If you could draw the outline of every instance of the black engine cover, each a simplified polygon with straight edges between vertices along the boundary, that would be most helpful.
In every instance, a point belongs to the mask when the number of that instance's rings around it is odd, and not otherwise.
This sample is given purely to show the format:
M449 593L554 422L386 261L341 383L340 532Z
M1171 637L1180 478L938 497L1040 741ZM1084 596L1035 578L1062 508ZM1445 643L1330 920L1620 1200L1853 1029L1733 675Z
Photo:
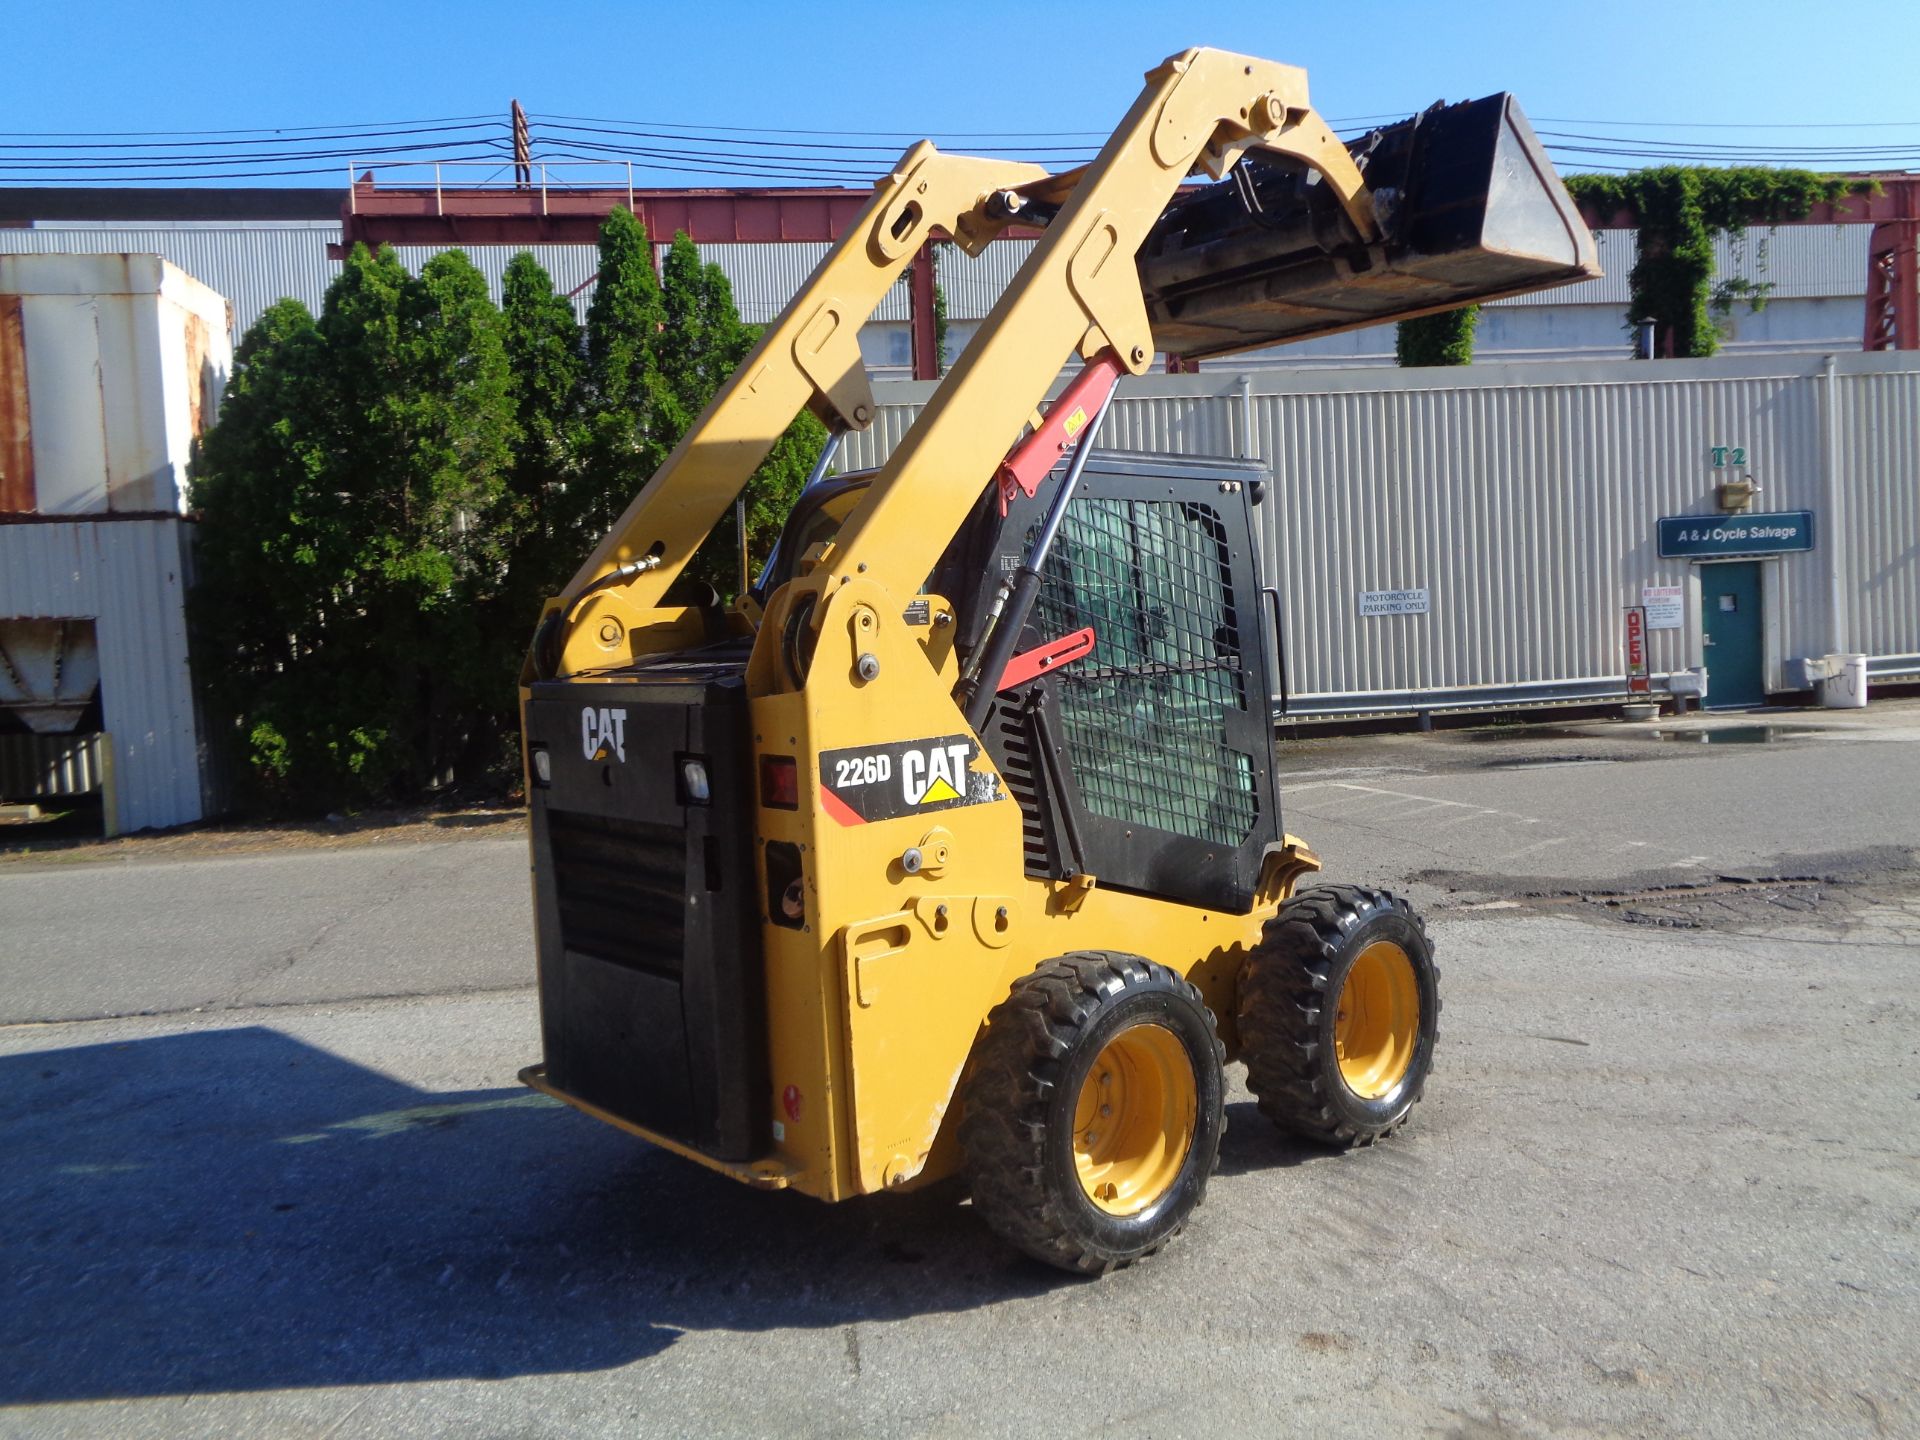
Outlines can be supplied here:
M609 675L536 684L524 711L528 746L546 750L551 782L530 788L543 1043L548 1080L562 1091L718 1158L742 1162L766 1154L769 1142L760 914L752 849L753 817L743 651L663 658ZM704 804L688 790L683 765L701 761L710 793Z

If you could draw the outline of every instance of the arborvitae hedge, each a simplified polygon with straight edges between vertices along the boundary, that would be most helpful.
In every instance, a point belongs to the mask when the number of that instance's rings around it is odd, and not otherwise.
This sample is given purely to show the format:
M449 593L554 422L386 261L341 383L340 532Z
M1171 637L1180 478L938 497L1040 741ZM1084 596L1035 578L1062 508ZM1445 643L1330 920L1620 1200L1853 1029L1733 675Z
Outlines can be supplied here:
M1400 322L1396 325L1396 361L1402 367L1469 365L1472 361L1474 337L1480 307L1471 305L1456 309Z
M599 280L584 327L530 254L510 263L498 308L466 255L448 251L411 277L390 252L354 248L316 318L291 299L271 307L241 340L219 422L208 432L194 466L198 582L190 601L196 668L215 713L232 721L237 761L253 802L299 811L408 800L461 783L501 786L515 774L516 674L542 601L558 591L750 348L757 331L741 322L725 276L678 236L656 278L645 228L621 210L601 228ZM750 552L764 558L825 434L817 421L803 415L748 486ZM734 518L728 513L697 565L726 594L735 588Z

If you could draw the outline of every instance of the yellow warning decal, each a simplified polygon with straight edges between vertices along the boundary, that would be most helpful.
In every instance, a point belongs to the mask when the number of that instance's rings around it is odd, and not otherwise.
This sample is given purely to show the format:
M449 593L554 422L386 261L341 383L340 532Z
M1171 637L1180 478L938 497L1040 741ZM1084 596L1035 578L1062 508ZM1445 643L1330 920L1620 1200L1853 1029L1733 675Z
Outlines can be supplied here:
M1064 433L1067 439L1072 439L1087 422L1087 414L1083 407L1076 406L1072 413L1067 416L1063 424Z
M930 803L957 801L963 797L946 778L935 778L922 794L916 804L923 806Z

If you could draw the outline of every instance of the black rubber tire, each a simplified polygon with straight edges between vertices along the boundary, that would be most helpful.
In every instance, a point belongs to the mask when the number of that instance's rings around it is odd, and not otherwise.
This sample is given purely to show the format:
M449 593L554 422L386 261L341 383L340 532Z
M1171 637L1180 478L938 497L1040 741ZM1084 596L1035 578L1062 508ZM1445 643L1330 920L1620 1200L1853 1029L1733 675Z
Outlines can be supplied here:
M1224 1129L1224 1055L1214 1018L1195 987L1170 970L1136 956L1113 952L1078 952L1047 962L1015 984L1008 998L992 1011L964 1092L960 1135L974 1207L999 1235L1038 1260L1078 1273L1103 1274L1156 1252L1180 1231L1204 1195ZM1118 1216L1101 1209L1084 1192L1074 1158L1074 1112L1080 1089L1092 1064L1115 1034L1139 1024L1159 1024L1176 1036L1193 1067L1197 1099L1193 1137L1180 1170L1157 1202L1134 1216Z
M1250 1087L1263 1114L1294 1134L1337 1148L1370 1145L1406 1122L1431 1073L1440 1007L1439 974L1424 924L1408 902L1386 891L1345 885L1323 885L1296 894L1267 922L1238 979L1237 1024ZM1416 1043L1406 1072L1392 1090L1374 1099L1355 1093L1342 1078L1334 1046L1335 1005L1356 957L1377 939L1397 942L1412 964L1420 1002Z

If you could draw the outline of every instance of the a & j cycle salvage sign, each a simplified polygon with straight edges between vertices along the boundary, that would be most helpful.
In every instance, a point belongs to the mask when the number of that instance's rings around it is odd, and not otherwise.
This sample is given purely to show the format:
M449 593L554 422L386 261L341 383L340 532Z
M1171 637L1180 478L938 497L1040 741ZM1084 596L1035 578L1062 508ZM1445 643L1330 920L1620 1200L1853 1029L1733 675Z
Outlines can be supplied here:
M1658 553L1661 558L1764 555L1808 551L1814 548L1814 512L1804 510L1757 514L1659 517L1658 522Z

